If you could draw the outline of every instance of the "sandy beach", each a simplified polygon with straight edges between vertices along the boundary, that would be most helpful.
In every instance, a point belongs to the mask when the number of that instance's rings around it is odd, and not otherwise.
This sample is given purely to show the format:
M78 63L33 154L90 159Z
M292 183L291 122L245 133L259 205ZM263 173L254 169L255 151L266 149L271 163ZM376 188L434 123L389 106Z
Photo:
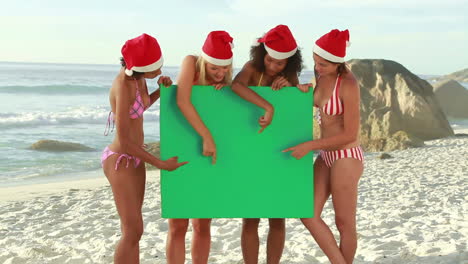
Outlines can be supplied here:
M367 153L365 171L359 185L358 219L358 231L359 243L355 263L468 263L468 202L467 182L468 170L468 136L425 141L426 147L389 152L393 158L382 160L376 157L381 153ZM0 263L10 264L15 263L112 263L114 247L120 236L119 221L108 182L103 175L96 179L5 188L0 188ZM165 263L165 241L168 228L167 221L160 218L159 181L159 171L150 171L148 175L148 181L143 209L145 225L145 230L141 243L141 263ZM214 219L212 227L212 245L209 263L242 263L240 243L241 219ZM282 263L293 264L328 263L326 258L298 219L288 219L286 243ZM261 238L260 263L265 263L265 246L268 224L264 219L260 225L259 233ZM330 200L325 207L323 217L327 223L334 223ZM190 243L191 233L189 229L186 240ZM187 263L191 263L190 255L187 250ZM468 130L459 130L455 133L468 133ZM337 234L336 227L332 230Z

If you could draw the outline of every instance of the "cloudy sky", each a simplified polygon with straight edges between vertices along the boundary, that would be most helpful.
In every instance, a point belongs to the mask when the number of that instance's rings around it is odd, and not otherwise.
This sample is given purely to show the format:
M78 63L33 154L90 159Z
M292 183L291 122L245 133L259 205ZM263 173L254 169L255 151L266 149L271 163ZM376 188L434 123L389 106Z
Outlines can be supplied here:
M0 0L0 61L43 62L109 64L118 63L121 47L126 40L137 36L144 32L155 36L162 47L166 66L178 66L186 54L198 54L207 34L213 30L227 30L234 38L234 65L239 68L247 61L249 48L254 39L278 24L288 25L302 50L307 68L313 67L311 50L316 39L333 28L350 30L351 46L348 50L347 59L385 59L397 61L416 74L446 74L468 67L468 0L329 0L323 1L301 0L220 0L196 1L183 0L151 1L112 1L108 0L94 1L32 0L14 1Z

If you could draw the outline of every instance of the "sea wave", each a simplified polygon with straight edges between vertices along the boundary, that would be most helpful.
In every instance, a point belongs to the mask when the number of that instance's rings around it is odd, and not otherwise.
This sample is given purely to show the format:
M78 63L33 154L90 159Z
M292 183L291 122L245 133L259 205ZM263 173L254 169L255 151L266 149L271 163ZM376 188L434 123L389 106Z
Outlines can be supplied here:
M108 93L110 86L76 85L64 85L57 84L55 85L50 85L28 86L18 86L14 85L10 86L0 86L0 93L15 94L46 94L50 95L65 94L97 94Z
M0 113L0 129L4 129L24 127L39 126L62 125L91 124L105 124L109 113L109 109L105 107L97 107L93 108L85 107L79 107L81 108L72 109L68 111L58 112L44 112L40 111L21 113ZM153 120L159 117L159 109L152 110L149 110L145 112L144 116L146 120Z

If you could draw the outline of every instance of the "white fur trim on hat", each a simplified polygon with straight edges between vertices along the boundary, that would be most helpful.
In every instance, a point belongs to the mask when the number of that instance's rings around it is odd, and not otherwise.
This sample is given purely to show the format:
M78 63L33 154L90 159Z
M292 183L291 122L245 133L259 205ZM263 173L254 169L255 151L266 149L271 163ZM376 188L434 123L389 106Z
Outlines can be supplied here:
M272 57L276 59L284 59L288 58L292 56L296 53L297 49L297 47L292 50L288 52L279 52L274 50L270 48L264 43L264 46L268 54Z
M255 39L252 44L252 46L256 47L260 45L261 43L257 40L259 40L259 38L255 38Z
M128 76L132 76L133 75L133 71L128 69L125 69L125 74Z
M218 66L226 66L231 64L232 62L232 58L228 59L220 59L214 58L208 55L202 50L201 52L201 56L208 62Z
M323 49L317 45L315 43L313 50L313 52L320 56L321 57L329 61L337 63L341 63L345 61L344 58L336 56Z
M130 69L126 69L125 72L128 76L132 76L133 75L133 71L140 72L151 72L156 70L162 67L163 63L163 58L161 55L161 58L157 61L149 65L138 67L139 66L135 66Z

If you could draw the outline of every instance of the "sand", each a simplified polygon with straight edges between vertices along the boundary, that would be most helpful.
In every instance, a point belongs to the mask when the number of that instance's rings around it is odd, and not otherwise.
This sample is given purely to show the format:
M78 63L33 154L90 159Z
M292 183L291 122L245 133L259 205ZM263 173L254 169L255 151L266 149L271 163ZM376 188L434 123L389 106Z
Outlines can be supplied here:
M376 159L380 153L367 153L365 171L359 186L358 217L358 231L359 243L355 263L468 263L468 190L468 137L454 137L426 142L426 147L390 152L392 159ZM120 236L119 222L109 185L103 174L95 179L4 188L0 188L0 263L52 263L112 263L114 247ZM165 263L165 244L168 227L166 219L160 218L159 171L150 171L148 175L148 182L143 210L145 229L141 242L141 263ZM214 219L212 226L212 245L209 263L243 263L240 245L241 219ZM282 263L293 264L318 263L328 263L327 259L298 219L288 219L286 243ZM260 263L265 263L265 244L268 228L267 221L261 220L259 231L261 240ZM333 212L329 200L324 209L323 218L329 224L333 224ZM191 234L190 228L186 240L189 249ZM191 263L190 254L187 250L187 263ZM456 133L468 133L465 129ZM335 226L331 229L337 234Z

